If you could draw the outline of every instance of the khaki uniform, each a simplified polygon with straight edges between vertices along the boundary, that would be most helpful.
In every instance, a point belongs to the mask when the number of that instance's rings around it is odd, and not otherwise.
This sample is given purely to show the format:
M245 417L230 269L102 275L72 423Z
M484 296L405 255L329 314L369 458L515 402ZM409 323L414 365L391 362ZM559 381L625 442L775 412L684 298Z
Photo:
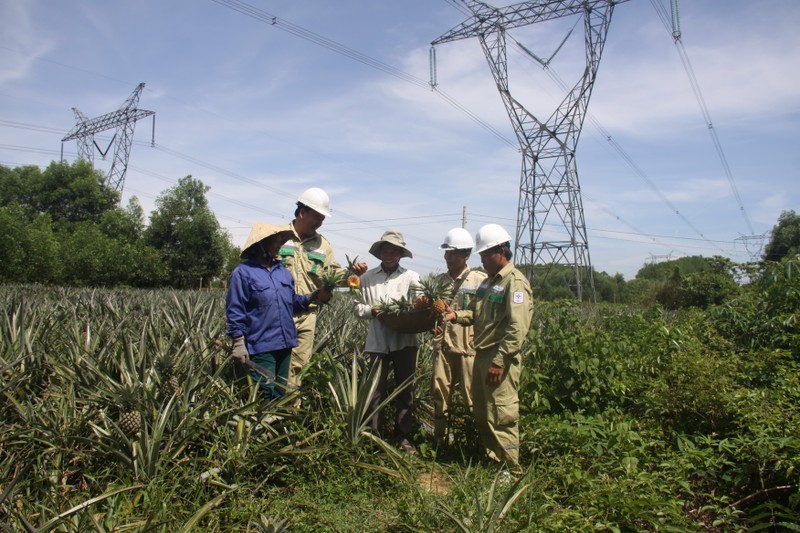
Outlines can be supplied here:
M446 322L443 333L434 338L434 358L431 387L431 391L434 409L434 436L438 439L444 439L447 433L448 409L457 384L464 404L467 408L472 409L471 384L475 351L472 345L473 339L473 327L450 322ZM468 267L454 281L448 273L442 273L439 277L450 284L453 296L451 306L454 311L467 309L479 286L487 276L483 271L471 271Z
M519 466L519 399L518 392L521 367L521 350L529 332L533 311L532 290L527 278L510 262L490 279L486 279L479 287L475 298L467 310L456 312L458 324L473 324L474 332L473 344L476 351L472 387L474 415L482 441L490 456L512 468ZM505 369L500 384L486 384L487 371L492 364Z
M283 264L293 275L297 294L309 294L322 286L321 277L324 271L329 268L341 269L340 265L335 261L333 250L327 239L318 233L308 239L302 240L294 230L292 237L284 244L279 253ZM293 348L289 376L289 387L300 387L299 373L311 358L313 348L318 306L314 303L307 312L294 316L298 337L298 346Z

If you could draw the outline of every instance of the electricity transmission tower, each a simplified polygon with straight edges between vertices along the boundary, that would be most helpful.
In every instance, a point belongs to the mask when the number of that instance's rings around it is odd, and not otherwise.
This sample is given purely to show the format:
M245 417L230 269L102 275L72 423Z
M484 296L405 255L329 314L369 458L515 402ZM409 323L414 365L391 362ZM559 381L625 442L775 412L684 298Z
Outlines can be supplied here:
M576 164L576 148L599 64L614 5L626 0L542 0L522 2L498 9L478 0L462 0L473 16L432 42L432 46L457 40L478 37L518 140L523 158L520 182L515 244L515 264L530 265L528 276L532 279L535 265L547 265L544 278L555 264L571 264L574 274L574 289L579 301L583 298L584 274L593 301L595 291ZM585 67L581 77L553 114L544 121L537 118L512 96L508 81L506 49L506 30L568 16L583 15L585 35ZM552 229L545 235L545 224L558 227L554 238Z
M92 119L87 118L78 108L72 108L76 118L76 124L72 129L62 140L62 157L63 155L63 143L73 140L77 140L79 157L93 164L95 148L104 159L113 144L114 150L111 166L106 177L106 185L120 192L123 190L125 176L132 143L135 124L137 120L153 115L153 128L151 146L154 142L155 112L137 108L138 101L145 84L141 82L118 110ZM106 149L102 150L95 140L95 134L114 128L117 129Z

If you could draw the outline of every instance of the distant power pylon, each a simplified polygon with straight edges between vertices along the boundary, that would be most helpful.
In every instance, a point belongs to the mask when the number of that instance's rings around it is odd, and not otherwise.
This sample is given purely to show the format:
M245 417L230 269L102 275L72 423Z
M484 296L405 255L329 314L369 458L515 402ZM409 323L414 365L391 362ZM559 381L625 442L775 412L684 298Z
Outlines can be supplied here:
M574 274L574 290L579 300L583 299L583 278L585 273L592 300L596 299L576 163L576 148L599 64L614 5L626 0L542 0L517 3L507 7L497 8L476 0L462 0L472 16L430 44L434 45L478 36L519 143L523 158L519 194L515 251L515 263L519 265L546 265L545 278L554 264L571 264ZM536 117L511 95L508 82L506 50L506 30L568 16L582 14L584 19L586 65L580 79L552 115L544 121ZM557 226L555 238L545 237L545 224ZM529 268L528 276L533 278L533 268Z
M756 261L761 258L765 242L767 239L768 231L763 234L757 235L742 235L734 240L734 244L742 243L748 256L750 261Z
M657 264L666 261L672 261L673 252L669 252L668 254L660 254L656 255L651 253L649 259L644 264L650 265Z
M132 142L136 120L153 115L152 146L154 141L155 111L137 109L138 100L145 83L140 83L134 91L117 111L100 116L89 120L78 108L72 108L76 118L76 124L73 128L62 140L62 154L63 152L63 143L77 139L79 157L93 164L95 148L104 159L113 144L114 150L111 166L106 177L106 185L122 193ZM94 134L116 127L116 131L105 150L102 150L95 140Z

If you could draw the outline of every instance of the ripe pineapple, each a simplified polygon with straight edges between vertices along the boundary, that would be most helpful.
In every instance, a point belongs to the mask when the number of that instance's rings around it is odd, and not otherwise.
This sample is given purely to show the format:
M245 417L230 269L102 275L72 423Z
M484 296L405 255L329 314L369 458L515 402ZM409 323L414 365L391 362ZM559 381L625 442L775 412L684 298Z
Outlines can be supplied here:
M129 437L134 437L138 435L141 430L141 414L139 408L138 396L136 389L129 385L122 388L119 395L119 401L120 409L117 424L124 433Z
M419 284L416 288L421 294L415 299L414 306L415 309L424 309L429 308L439 314L445 313L448 308L447 300L451 297L451 288L449 283L441 277L431 275L420 280Z
M417 310L421 310L430 308L431 304L430 299L426 295L422 294L415 299L413 303L413 307Z
M164 355L157 358L155 365L159 380L159 391L163 398L169 398L174 394L179 393L180 389L179 381L174 374L175 361L170 355Z
M355 275L354 266L358 259L358 256L351 260L347 255L345 255L347 263L348 264L347 269L348 275L346 281L347 285L351 290L355 290L360 288L360 278L356 273Z
M347 281L346 281L348 286L351 290L355 290L360 288L360 278L357 274L352 274L347 277Z

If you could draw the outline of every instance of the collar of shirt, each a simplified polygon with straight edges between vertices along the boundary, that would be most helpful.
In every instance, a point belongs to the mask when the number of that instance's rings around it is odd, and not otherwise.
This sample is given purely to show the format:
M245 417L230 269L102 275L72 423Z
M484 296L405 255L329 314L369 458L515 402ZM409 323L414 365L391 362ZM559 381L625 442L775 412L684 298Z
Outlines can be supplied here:
M456 277L455 278L451 278L453 282L457 282L466 278L466 277L470 271L470 267L466 266L462 272ZM449 272L448 275L449 277Z
M297 232L294 224L294 220L288 225L290 226L295 240L301 243L301 244L311 240L317 238L319 234L315 231L313 235L305 239L302 239Z
M403 267L404 266L398 264L397 268L391 272L387 271L384 269L382 264L381 264L377 267L377 271L383 273L388 277L396 273L401 274L407 270Z
M269 264L269 270L271 270L277 266L282 266L282 263L280 259L272 259ZM265 268L264 264L259 261L252 259L246 261L247 264L258 267Z
M490 284L496 280L502 279L508 275L515 267L513 263L510 262L504 266L498 273L489 280Z

